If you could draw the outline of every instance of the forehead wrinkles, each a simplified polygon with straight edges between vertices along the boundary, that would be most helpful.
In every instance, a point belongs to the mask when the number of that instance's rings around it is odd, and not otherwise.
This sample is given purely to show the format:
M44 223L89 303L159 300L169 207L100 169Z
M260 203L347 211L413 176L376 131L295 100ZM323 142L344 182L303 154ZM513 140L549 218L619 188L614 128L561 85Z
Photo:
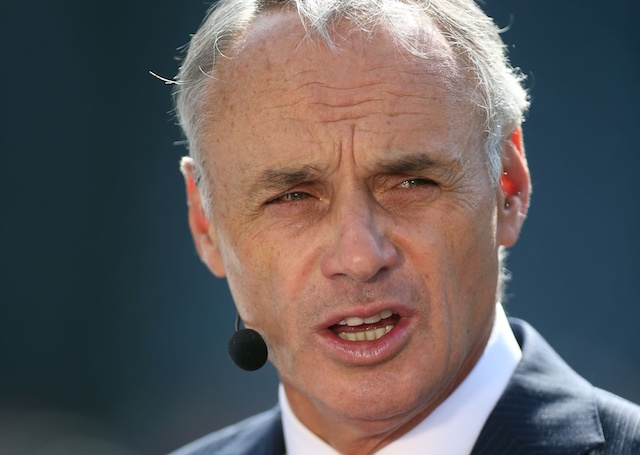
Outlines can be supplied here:
M461 112L469 112L470 99L468 85L446 40L435 28L425 24L420 38L429 50L425 58L417 57L395 45L388 32L380 28L366 36L362 33L350 33L348 24L336 32L336 42L340 49L337 54L330 51L324 44L306 35L295 13L269 13L258 18L219 64L212 82L207 107L209 120L203 128L210 158L218 136L227 134L236 127L251 128L254 132L261 131L263 135L271 122L276 122L281 133L295 127L291 123L286 126L281 120L309 120L327 123L356 120L367 117L358 124L360 131L380 129L374 120L383 116L393 123L393 133L415 132L415 123L403 123L404 118L420 116L424 122L436 122L444 128ZM439 104L444 116L433 116Z
M303 107L320 122L329 123L347 120L358 120L365 117L373 119L377 116L400 119L404 116L427 115L426 105L442 104L442 91L439 85L424 78L424 75L409 74L390 67L382 69L371 69L358 74L358 76L347 81L325 77L300 84L292 92L292 96L297 96Z
M324 103L330 106L341 107L360 103L377 91L382 95L421 96L425 85L433 84L434 77L448 89L460 89L462 74L455 57L444 37L427 18L415 34L423 49L427 49L425 58L419 58L396 46L392 34L381 25L370 32L354 31L354 26L345 19L340 22L333 33L338 52L333 54L320 39L307 35L297 15L289 11L270 11L256 19L245 33L228 52L228 59L220 61L211 87L221 101L229 101L231 94L235 105L255 104L263 94L288 95L289 102L302 101ZM323 69L322 61L330 63L340 62L338 72L334 68L331 73ZM378 52L381 43L393 48L396 52ZM283 98L281 106L287 106Z

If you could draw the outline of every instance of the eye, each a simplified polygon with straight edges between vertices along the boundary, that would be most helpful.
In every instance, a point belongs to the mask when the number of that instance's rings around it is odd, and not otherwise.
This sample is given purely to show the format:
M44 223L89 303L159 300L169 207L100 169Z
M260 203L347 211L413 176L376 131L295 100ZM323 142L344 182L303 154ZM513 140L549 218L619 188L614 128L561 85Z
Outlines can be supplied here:
M424 204L435 200L440 193L440 185L435 181L426 177L409 177L405 175L390 176L390 181L385 185L386 189L380 193L379 199L381 204L393 210L407 210L411 211L416 210L423 205L416 206L413 204Z
M428 179L420 178L410 178L412 179L407 179L401 182L398 186L400 188L408 189L427 185L432 185L435 183L434 182Z
M309 193L298 191L294 191L277 197L269 200L266 204L275 204L293 202L300 201L311 197Z

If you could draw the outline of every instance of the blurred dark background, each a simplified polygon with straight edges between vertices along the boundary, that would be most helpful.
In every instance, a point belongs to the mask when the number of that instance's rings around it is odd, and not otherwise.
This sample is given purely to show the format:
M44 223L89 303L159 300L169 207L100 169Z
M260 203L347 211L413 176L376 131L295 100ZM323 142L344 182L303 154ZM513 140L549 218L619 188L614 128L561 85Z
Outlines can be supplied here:
M184 148L173 144L182 138L172 118L169 88L149 75L149 69L171 79L179 65L175 57L199 24L208 6L201 2L180 0L128 1L32 0L28 2L3 1L1 10L0 199L0 449L2 455L148 455L165 453L194 438L276 403L277 380L272 367L253 374L236 370L226 356L226 341L232 331L235 313L224 282L213 278L198 260L187 229L183 186L177 165ZM524 130L534 185L533 203L521 242L511 251L508 313L530 320L575 369L595 384L640 402L640 256L639 122L640 40L637 1L547 0L486 0L485 9L505 28L513 62L527 73L534 103Z

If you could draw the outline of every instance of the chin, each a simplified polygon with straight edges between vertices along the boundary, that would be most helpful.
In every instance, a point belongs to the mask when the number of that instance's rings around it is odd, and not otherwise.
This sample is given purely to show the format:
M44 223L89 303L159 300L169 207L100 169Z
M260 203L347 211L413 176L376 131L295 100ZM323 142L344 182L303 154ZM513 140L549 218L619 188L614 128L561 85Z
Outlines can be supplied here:
M432 403L439 394L429 389L427 378L413 378L412 383L408 383L406 375L387 374L377 375L364 372L352 373L351 379L346 382L334 384L331 389L340 391L337 395L327 391L320 394L323 405L329 412L351 422L357 421L369 427L373 431L385 431L395 427L433 408Z

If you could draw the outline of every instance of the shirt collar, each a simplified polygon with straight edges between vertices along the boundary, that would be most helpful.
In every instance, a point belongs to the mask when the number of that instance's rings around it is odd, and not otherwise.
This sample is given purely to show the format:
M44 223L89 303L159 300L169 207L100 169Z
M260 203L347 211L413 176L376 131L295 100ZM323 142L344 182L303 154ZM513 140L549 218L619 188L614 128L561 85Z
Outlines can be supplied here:
M430 414L414 428L397 440L377 451L376 455L412 454L417 453L428 455L469 455L486 420L504 391L522 356L520 348L512 332L501 304L496 305L496 314L491 334L484 351L474 367L458 387ZM309 430L294 414L287 399L284 387L280 384L279 397L287 455L339 455L339 453Z

